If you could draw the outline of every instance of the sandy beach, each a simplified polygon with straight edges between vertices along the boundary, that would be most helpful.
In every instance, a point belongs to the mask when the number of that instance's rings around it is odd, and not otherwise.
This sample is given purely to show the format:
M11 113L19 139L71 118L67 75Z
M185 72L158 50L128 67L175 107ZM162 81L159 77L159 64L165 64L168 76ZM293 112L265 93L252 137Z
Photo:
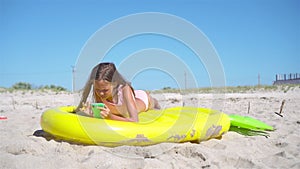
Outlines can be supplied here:
M211 108L223 111L228 114L236 114L250 116L260 120L274 127L276 130L269 133L269 137L259 136L245 136L231 131L223 135L222 139L213 139L197 143L163 143L155 145L142 147L136 146L123 146L112 148L100 146L91 146L72 144L65 142L58 142L54 140L46 140L45 138L33 136L34 131L41 130L40 121L40 117L43 111L53 107L68 105L74 105L76 101L76 94L64 92L40 91L17 91L11 92L5 91L1 91L0 96L0 116L8 118L0 120L1 139L0 150L0 169L26 169L39 168L43 169L74 168L126 168L130 169L141 168L235 168L292 168L296 169L300 168L300 86L285 90L254 90L242 92L219 94L206 93L196 94L159 93L152 95L158 99L163 108L178 106L190 106ZM283 118L273 112L279 112L281 104L284 99Z

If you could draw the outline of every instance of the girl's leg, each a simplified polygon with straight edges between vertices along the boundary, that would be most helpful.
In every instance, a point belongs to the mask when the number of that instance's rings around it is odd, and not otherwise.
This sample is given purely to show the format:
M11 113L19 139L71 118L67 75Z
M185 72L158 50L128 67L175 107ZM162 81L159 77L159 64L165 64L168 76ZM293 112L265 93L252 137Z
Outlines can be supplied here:
M154 98L149 94L148 93L149 101L149 109L161 109L161 105L160 107L158 100Z

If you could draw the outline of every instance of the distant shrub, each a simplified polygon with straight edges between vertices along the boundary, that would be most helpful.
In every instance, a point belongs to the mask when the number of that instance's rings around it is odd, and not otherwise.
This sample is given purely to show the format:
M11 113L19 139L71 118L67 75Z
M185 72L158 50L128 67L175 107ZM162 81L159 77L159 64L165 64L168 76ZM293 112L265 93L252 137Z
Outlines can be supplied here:
M163 90L169 90L173 88L169 87L163 87L162 91Z
M40 86L39 89L40 89L44 90L42 89L57 91L67 91L67 89L63 87L54 85L49 85L51 86L46 85L44 86Z
M28 90L32 89L32 85L28 83L23 82L19 82L17 83L12 86L13 89L20 90Z
M59 91L67 91L67 89L63 87L54 85L50 85L50 86L48 85L36 87L31 87L33 86L29 83L23 82L19 82L15 84L10 88L13 90L36 90L34 89L41 90L50 90L58 92Z

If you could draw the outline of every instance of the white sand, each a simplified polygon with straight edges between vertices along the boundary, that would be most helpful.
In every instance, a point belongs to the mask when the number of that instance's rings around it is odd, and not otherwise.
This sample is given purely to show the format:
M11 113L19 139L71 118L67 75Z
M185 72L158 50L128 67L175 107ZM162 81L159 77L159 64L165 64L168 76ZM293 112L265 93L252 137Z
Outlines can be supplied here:
M16 168L24 169L41 168L45 169L72 168L127 168L131 169L138 168L296 168L300 168L300 88L296 88L285 93L282 91L256 91L249 93L237 93L221 95L205 94L188 94L182 96L178 94L158 94L154 95L161 103L162 107L182 106L180 105L214 108L229 114L236 114L252 116L275 127L276 131L270 133L270 137L266 138L262 136L246 136L240 135L234 132L227 132L221 140L213 139L199 143L164 143L151 146L142 147L134 146L125 146L110 148L99 146L87 146L71 144L67 142L59 142L52 140L48 141L42 137L36 137L32 135L34 131L41 129L40 124L40 117L42 112L49 108L66 105L74 105L74 96L68 93L38 92L16 92L12 93L4 92L0 93L0 116L5 116L9 119L4 120L0 120L1 139L0 150L0 168L7 168L11 169ZM283 117L278 116L274 112L279 110L281 103L284 99L286 100L283 111ZM248 105L250 102L250 110L248 115Z

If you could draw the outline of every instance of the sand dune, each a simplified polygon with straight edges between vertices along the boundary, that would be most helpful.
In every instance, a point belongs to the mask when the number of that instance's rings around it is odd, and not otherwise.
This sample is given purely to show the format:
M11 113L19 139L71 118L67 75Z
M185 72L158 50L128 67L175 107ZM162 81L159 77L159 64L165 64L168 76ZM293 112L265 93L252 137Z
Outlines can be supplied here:
M164 143L145 147L131 146L123 146L112 148L97 146L86 146L48 140L42 137L33 136L34 132L41 129L39 122L41 114L44 110L53 107L67 105L74 105L75 99L75 94L64 93L28 91L0 92L0 116L7 117L7 119L0 120L1 139L0 152L0 168L7 168L11 169L16 168L28 169L35 168L51 168L55 169L60 168L296 168L300 168L300 88L296 87L286 92L279 90L266 91L262 90L240 93L212 94L187 94L183 95L171 93L154 94L164 108L176 106L190 106L205 107L217 109L229 114L237 114L251 116L267 123L275 127L276 131L270 133L268 138L261 136L245 136L232 132L228 132L220 139L213 139L199 143ZM279 111L282 100L286 100L283 111L283 118L274 113Z

